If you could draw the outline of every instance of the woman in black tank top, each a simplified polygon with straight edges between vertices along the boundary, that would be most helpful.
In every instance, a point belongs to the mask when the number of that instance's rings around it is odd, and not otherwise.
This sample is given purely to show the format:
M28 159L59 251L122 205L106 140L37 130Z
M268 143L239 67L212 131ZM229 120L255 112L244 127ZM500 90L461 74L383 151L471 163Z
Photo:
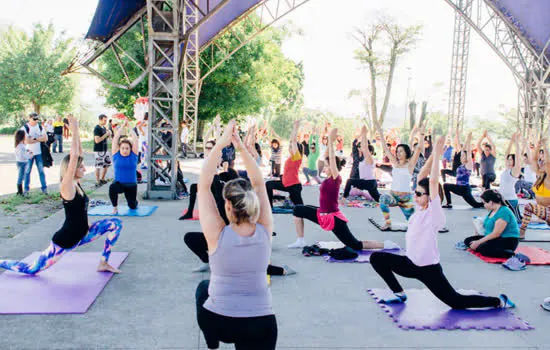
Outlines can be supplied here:
M108 261L112 247L116 243L122 228L122 222L117 218L98 221L89 226L87 213L88 205L88 199L79 182L86 172L83 163L81 144L79 139L78 122L70 115L69 121L69 126L73 136L70 154L64 158L61 167L61 177L60 192L66 216L65 221L61 229L55 233L50 244L33 263L29 263L13 260L0 260L0 267L11 271L34 275L52 266L66 253L77 247L93 241L101 236L106 235L105 247L97 271L119 273L119 270L109 265Z

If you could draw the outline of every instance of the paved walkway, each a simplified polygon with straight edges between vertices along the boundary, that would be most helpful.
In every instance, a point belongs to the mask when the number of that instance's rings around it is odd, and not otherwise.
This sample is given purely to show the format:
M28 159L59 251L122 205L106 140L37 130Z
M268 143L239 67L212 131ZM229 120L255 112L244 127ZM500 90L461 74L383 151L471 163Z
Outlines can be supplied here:
M518 305L516 313L537 328L532 331L406 331L398 329L365 292L367 288L385 286L369 264L329 264L316 257L304 258L298 251L286 249L286 245L296 239L292 217L287 215L275 215L277 235L274 240L272 262L279 265L287 264L299 272L295 276L273 278L271 287L279 328L278 349L487 349L542 349L550 347L550 314L541 310L539 304L544 297L550 296L550 267L531 267L522 272L510 272L497 265L486 264L465 252L454 250L454 243L471 232L470 220L473 215L479 215L483 211L455 210L447 214L449 233L441 234L439 241L444 271L456 288L476 289L489 294L508 293ZM123 273L113 278L85 315L46 315L1 316L2 326L0 349L206 349L205 344L196 323L194 294L197 284L209 275L190 273L199 261L184 245L183 233L200 230L198 222L177 220L187 201L146 202L160 206L153 216L144 218L124 218L124 228L115 250L130 252L129 257L121 268ZM63 219L63 213L59 212L0 246L0 257L21 258L45 247ZM369 216L382 217L378 209L346 209L352 231L359 237L379 240L391 239L404 246L404 233L385 233L377 231L366 221ZM306 223L306 240L311 243L317 240L334 240L332 234ZM317 203L318 189L310 186L304 190L306 203ZM103 241L99 240L79 251L102 251ZM402 279L405 288L420 287L416 281ZM401 219L403 214L394 210L394 217ZM543 248L550 250L550 244L537 244ZM105 185L100 191L108 190Z

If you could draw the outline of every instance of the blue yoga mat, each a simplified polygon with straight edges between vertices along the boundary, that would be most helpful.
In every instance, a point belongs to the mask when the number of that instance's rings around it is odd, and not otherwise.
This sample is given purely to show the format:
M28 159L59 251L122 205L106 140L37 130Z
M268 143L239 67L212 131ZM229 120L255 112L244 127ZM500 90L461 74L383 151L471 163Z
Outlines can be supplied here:
M550 226L547 224L543 222L530 222L527 227L530 230L550 230ZM476 219L479 217L475 216L474 219ZM518 225L521 225L521 223L518 223Z
M275 214L292 214L293 212L293 208L287 208L277 207L273 207L272 209L272 213Z
M90 216L125 216L140 217L149 216L153 214L158 207L159 206L151 206L139 205L137 209L132 210L127 206L119 206L117 215L112 214L113 207L109 205L110 206L97 206L93 208L89 209L88 214Z

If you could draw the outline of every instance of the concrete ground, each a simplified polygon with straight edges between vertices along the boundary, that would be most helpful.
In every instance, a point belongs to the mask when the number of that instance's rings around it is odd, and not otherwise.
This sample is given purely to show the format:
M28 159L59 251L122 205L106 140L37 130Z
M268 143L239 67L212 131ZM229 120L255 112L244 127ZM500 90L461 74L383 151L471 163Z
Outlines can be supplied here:
M297 250L287 250L286 245L294 241L296 232L290 215L275 215L277 236L273 242L272 264L287 264L299 272L294 276L272 278L273 303L279 326L278 349L487 349L550 349L550 314L538 307L544 297L550 296L550 267L531 267L521 272L510 272L498 265L486 264L468 253L454 249L454 243L471 233L471 217L484 211L455 210L446 212L450 233L441 234L439 243L444 271L451 282L456 288L475 289L494 296L505 291L518 305L516 313L537 328L531 331L410 331L398 329L366 292L367 288L385 286L369 264L329 264L317 257L304 258ZM129 257L121 268L123 273L113 278L85 315L39 315L1 316L2 331L0 349L207 349L196 322L194 295L197 284L209 275L189 272L200 262L183 243L184 232L201 230L198 222L177 220L187 203L186 201L146 202L160 207L150 218L123 218L124 230L114 250L130 252ZM59 212L0 246L0 257L22 258L34 251L43 249L63 221L63 213ZM382 218L378 209L345 209L353 233L364 239L393 240L404 246L404 233L384 233L376 230L366 219L371 216ZM306 223L306 238L309 243L319 240L335 240L332 234ZM318 187L309 187L304 190L304 202L314 204L318 203ZM78 251L102 251L103 240L98 241ZM421 287L416 281L401 279L405 288ZM186 169L197 170L199 166L193 160ZM393 211L394 217L402 221L401 212ZM550 250L550 244L538 243L540 247ZM106 185L99 192L108 190Z

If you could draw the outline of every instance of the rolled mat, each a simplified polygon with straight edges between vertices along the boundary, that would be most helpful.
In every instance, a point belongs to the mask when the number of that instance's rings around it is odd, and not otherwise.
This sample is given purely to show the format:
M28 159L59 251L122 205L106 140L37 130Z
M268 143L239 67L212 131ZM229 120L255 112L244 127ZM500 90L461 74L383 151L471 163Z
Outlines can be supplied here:
M529 246L525 246L521 245L516 249L516 253L520 253L528 256L531 262L527 263L529 265L550 265L550 252L537 247ZM470 253L478 257L482 260L486 262L495 264L499 263L503 263L509 259L504 258L500 258L486 257L475 251L468 249Z

